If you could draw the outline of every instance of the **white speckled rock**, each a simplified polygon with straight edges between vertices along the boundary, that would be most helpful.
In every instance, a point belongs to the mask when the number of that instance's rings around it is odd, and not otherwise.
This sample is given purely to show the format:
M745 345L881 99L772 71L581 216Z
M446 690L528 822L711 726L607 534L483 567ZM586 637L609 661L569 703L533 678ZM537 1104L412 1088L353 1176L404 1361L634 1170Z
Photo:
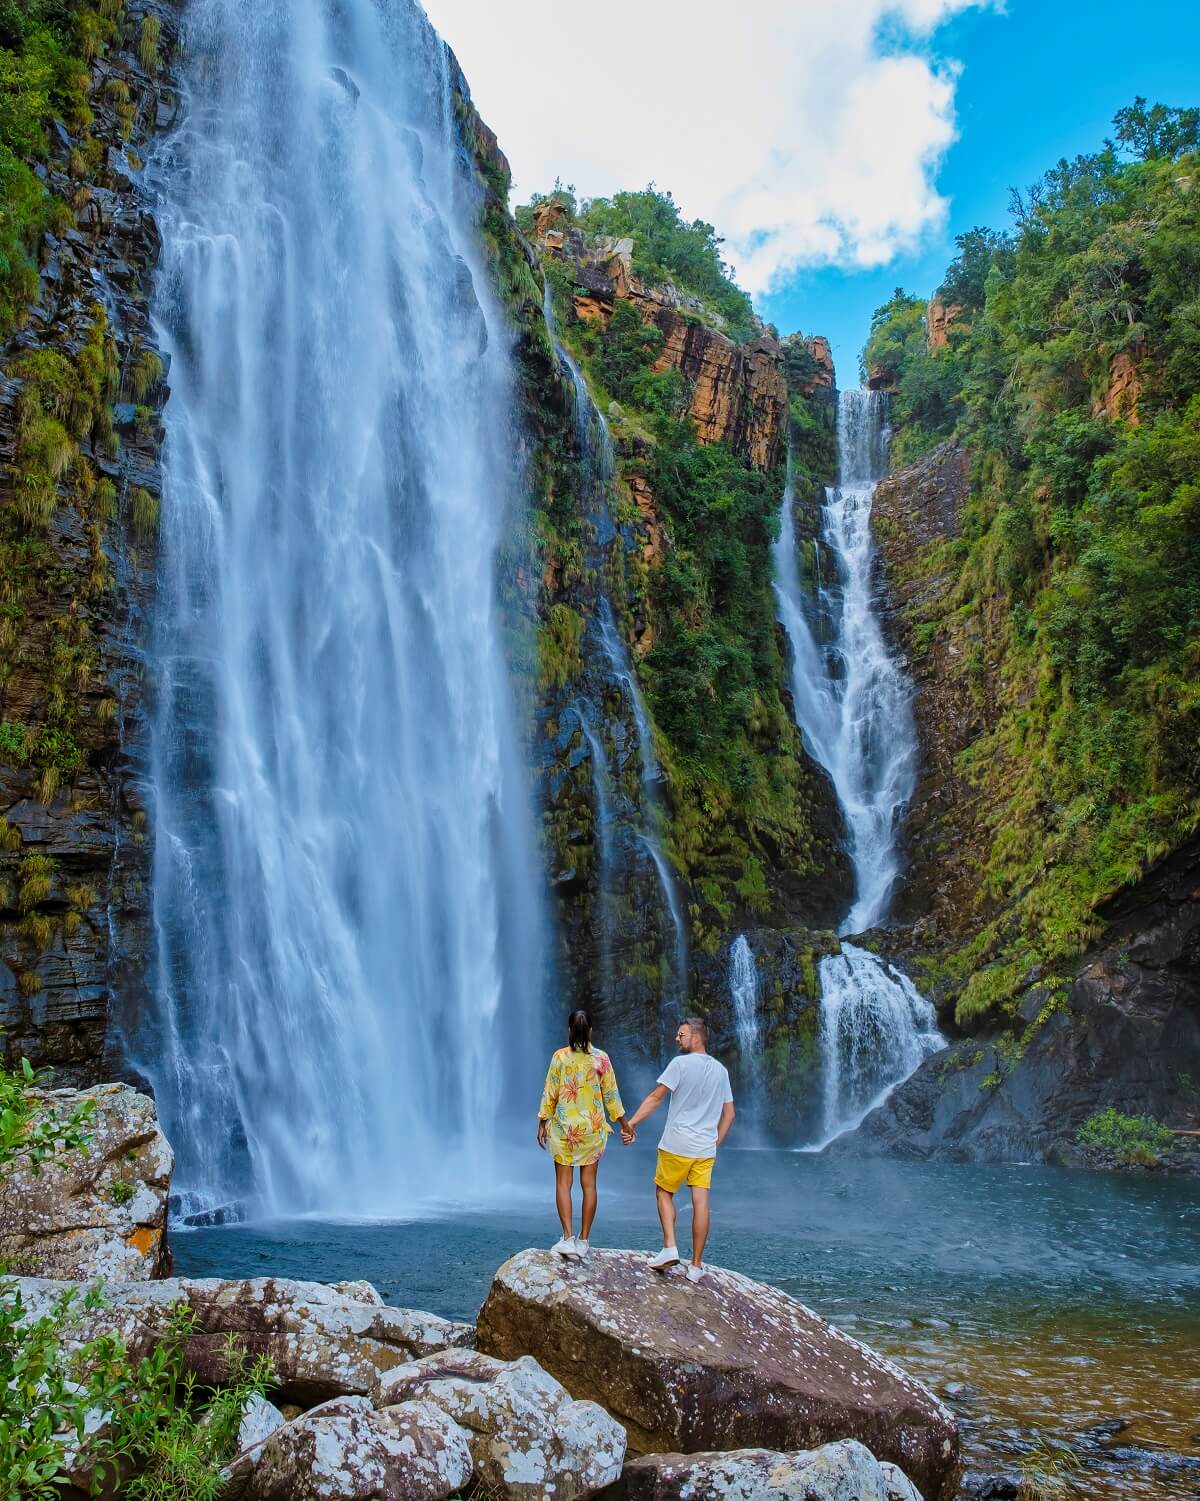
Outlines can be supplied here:
M787 1454L758 1449L737 1450L719 1453L652 1455L636 1459L626 1467L619 1482L606 1493L605 1501L921 1501L920 1494L895 1465L878 1462L866 1447L854 1440L842 1440L808 1451Z
M529 1357L509 1364L469 1350L442 1352L383 1374L375 1397L380 1404L403 1399L434 1403L469 1433L476 1474L490 1493L523 1501L552 1497L557 1501L572 1501L610 1484L620 1475L627 1442L622 1427L594 1402L573 1400L564 1387Z
M281 1279L169 1279L148 1283L128 1283L106 1289L107 1306L86 1314L72 1337L77 1343L111 1330L120 1333L135 1357L150 1353L174 1304L185 1302L197 1317L197 1329L185 1343L184 1362L202 1384L219 1384L227 1375L223 1347L227 1334L236 1334L252 1357L266 1353L275 1368L278 1397L307 1406L339 1396L372 1392L381 1372L439 1350L471 1343L473 1327L418 1311L389 1308L358 1300L323 1284ZM46 1311L65 1284L41 1279L18 1279L30 1318Z
M899 1466L931 1501L950 1501L956 1492L961 1469L957 1427L951 1414L933 1394L891 1362L839 1331L785 1293L732 1272L712 1267L701 1284L690 1284L682 1274L651 1271L646 1256L626 1251L594 1251L583 1263L566 1263L549 1253L527 1250L509 1260L498 1272L478 1320L477 1348L504 1360L531 1354L576 1397L596 1400L625 1425L631 1449L642 1454L762 1448L783 1452L808 1450L842 1439L856 1439L876 1455Z
M153 1100L125 1085L107 1084L81 1091L66 1089L38 1091L46 1107L65 1119L83 1100L94 1099L96 1109L88 1128L93 1140L85 1152L70 1151L43 1165L37 1174L24 1167L0 1175L0 1261L13 1274L70 1279L104 1278L106 1282L152 1279L170 1269L166 1245L167 1200L174 1162L172 1150L160 1129Z
M265 1398L256 1394L251 1397L244 1410L238 1432L238 1446L239 1452L252 1448L266 1439L286 1422L282 1412Z
M413 1401L377 1411L366 1397L344 1397L324 1404L279 1428L255 1448L239 1456L227 1470L223 1501L443 1501L468 1482L473 1467L466 1435L435 1405Z

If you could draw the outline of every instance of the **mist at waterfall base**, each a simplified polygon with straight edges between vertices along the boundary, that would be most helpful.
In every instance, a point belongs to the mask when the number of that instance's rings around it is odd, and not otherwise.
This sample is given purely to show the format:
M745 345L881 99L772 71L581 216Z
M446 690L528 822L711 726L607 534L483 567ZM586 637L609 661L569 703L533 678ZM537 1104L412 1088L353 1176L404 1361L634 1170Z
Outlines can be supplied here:
M814 547L812 588L803 586L794 514L794 472L790 454L773 561L779 614L790 643L796 720L810 754L828 773L844 818L855 883L855 899L839 930L844 934L861 933L885 920L900 869L898 830L915 785L916 739L909 683L884 639L873 587L872 499L887 462L886 398L878 393L849 389L838 394L839 483L826 489L821 544L835 564L832 578L819 577L820 547ZM815 1149L852 1130L932 1053L946 1044L937 1030L934 1010L902 973L867 949L844 941L840 954L823 957L818 966L821 996L817 1039L822 1087L822 1130Z
M507 341L473 231L478 209L455 131L447 53L415 3L371 0L196 0L191 6L183 123L151 166L165 247L153 307L170 368L152 756L157 1011L125 1029L129 1057L151 1080L177 1159L176 1183L185 1211L245 1200L253 1212L392 1215L430 1197L495 1193L527 1155L506 1152L505 1129L527 1121L545 1058L544 932L532 809L510 697L495 583L496 553L520 490L513 464Z
M1131 1421L1120 1442L1191 1452L1200 1368L1200 1205L1194 1185L1184 1180L1035 1167L908 1163L741 1149L744 1121L741 1111L714 1173L710 1261L773 1283L903 1365L952 1401L962 1421L968 1461L981 1469L1013 1468L1019 1448L1037 1432L1085 1450L1077 1434L1116 1417ZM549 1245L556 1234L550 1162L528 1141L541 1171L538 1193L486 1209L468 1202L450 1213L397 1225L329 1225L304 1222L179 1232L172 1243L180 1275L283 1275L330 1281L361 1277L373 1282L389 1302L472 1319L499 1264L526 1245ZM633 1148L611 1145L600 1167L595 1246L658 1246L652 1176L661 1115L645 1123ZM1089 1470L1082 1491L1092 1501L1161 1501L1180 1494L1180 1481L1126 1469L1109 1481ZM686 1245L690 1232L688 1196L680 1195L680 1237Z

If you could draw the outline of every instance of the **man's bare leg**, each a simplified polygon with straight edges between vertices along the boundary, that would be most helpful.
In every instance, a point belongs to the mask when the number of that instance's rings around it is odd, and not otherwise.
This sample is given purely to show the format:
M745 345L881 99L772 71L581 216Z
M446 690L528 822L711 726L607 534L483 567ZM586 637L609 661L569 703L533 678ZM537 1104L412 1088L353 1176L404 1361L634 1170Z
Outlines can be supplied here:
M703 1254L710 1228L710 1190L693 1186L691 1190L693 1212L692 1217L692 1263L696 1266L702 1266Z
M573 1232L572 1227L573 1215L572 1198L573 1176L574 1170L571 1166L555 1163L555 1191L556 1205L562 1227L564 1239L571 1239Z
M581 1239L588 1242L597 1209L597 1180L598 1162L589 1165L581 1166L579 1170L582 1198Z
M673 1196L656 1184L656 1196L658 1213L663 1232L663 1243L664 1249L676 1247L676 1210Z

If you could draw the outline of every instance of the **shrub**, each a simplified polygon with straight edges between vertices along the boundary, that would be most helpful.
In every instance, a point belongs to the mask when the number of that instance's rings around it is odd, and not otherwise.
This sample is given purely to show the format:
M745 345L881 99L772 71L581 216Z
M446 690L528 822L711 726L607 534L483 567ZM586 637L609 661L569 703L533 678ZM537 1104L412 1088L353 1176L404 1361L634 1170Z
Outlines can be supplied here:
M1174 1133L1149 1116L1133 1116L1122 1114L1113 1107L1091 1115L1077 1131L1076 1140L1080 1145L1097 1148L1123 1162L1153 1165L1159 1161L1158 1154L1172 1144Z

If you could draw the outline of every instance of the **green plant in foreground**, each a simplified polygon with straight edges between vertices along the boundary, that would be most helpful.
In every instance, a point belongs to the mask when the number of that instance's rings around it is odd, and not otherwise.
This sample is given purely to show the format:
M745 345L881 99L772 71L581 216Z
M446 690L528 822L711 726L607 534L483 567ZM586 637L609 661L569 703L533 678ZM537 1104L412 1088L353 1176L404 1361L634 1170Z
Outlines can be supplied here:
M1173 1132L1149 1116L1129 1116L1109 1107L1090 1116L1078 1130L1076 1140L1080 1145L1098 1148L1116 1157L1119 1161L1150 1166L1157 1164L1160 1152L1170 1146L1173 1140Z
M1020 1501L1056 1501L1060 1498L1080 1494L1073 1477L1082 1469L1082 1462L1069 1446L1048 1441L1038 1435L1029 1451L1021 1457L1019 1464L1020 1479L1017 1494Z
M45 1161L67 1150L85 1150L91 1140L86 1128L95 1110L95 1102L90 1098L80 1102L65 1119L52 1107L48 1107L35 1091L45 1080L46 1074L35 1071L27 1059L23 1058L17 1072L0 1071L0 1173L17 1160L29 1165L35 1173Z

